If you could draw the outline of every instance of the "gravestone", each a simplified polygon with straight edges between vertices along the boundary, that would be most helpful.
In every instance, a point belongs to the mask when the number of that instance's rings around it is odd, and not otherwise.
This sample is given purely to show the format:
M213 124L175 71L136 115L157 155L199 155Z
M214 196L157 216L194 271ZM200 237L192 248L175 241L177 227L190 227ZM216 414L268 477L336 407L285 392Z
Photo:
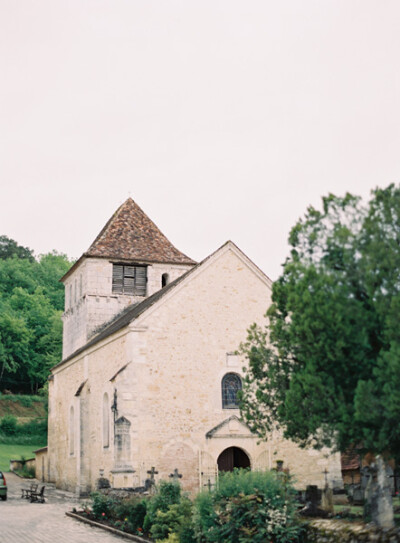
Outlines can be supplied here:
M329 513L333 513L334 509L333 504L333 494L332 490L329 486L328 481L328 477L327 477L329 472L328 472L326 468L323 473L324 473L325 479L325 486L323 490L322 489L321 504L321 508L325 511Z
M354 485L352 491L351 499L351 503L354 505L363 505L365 500L365 492L361 485Z
M389 529L394 526L394 520L391 491L390 486L385 467L385 464L381 456L378 456L376 460L376 482L375 480L372 486L371 501L371 515L372 521L382 528Z
M180 475L177 468L175 468L173 473L169 475L169 478L172 478L175 483L179 482L179 479L183 478L181 473Z
M159 474L158 473L158 472L153 465L150 470L147 471L147 475L148 474L151 476L145 480L145 486L148 491L152 492L155 487L155 475Z
M319 501L320 491L316 485L308 485L306 489L305 500L306 498L306 504L304 508L299 511L300 515L308 517L320 517L325 518L328 516L328 512L318 507Z
M99 477L96 482L96 487L98 490L111 488L111 486L110 482L107 478L103 477Z

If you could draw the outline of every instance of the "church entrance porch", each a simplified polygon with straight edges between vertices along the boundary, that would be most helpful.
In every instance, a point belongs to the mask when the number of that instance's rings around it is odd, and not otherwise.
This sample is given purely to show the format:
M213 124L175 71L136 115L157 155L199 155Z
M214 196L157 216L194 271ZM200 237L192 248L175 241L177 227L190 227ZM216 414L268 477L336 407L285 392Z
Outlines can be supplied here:
M247 454L241 449L237 447L229 447L222 452L219 456L217 460L218 470L223 472L228 471L233 471L234 468L250 468L250 460Z

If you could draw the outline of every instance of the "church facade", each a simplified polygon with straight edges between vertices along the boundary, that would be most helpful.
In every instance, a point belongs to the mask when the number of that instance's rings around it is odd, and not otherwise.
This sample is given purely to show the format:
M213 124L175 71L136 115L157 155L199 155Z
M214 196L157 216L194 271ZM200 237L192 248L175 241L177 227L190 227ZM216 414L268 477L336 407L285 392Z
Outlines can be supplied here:
M63 360L53 368L49 382L49 441L43 478L82 495L94 490L99 476L107 478L113 487L141 487L147 478L166 479L178 470L183 488L190 491L214 484L220 472L238 467L257 469L272 469L280 459L295 477L299 488L309 484L323 484L325 469L334 485L341 485L340 458L325 451L302 450L276 433L262 443L241 420L236 394L240 390L245 362L236 352L252 322L263 323L265 313L270 303L271 281L234 243L229 241L200 263L196 263L175 248L136 204L129 198L116 212L87 251L63 278L66 292L63 345Z

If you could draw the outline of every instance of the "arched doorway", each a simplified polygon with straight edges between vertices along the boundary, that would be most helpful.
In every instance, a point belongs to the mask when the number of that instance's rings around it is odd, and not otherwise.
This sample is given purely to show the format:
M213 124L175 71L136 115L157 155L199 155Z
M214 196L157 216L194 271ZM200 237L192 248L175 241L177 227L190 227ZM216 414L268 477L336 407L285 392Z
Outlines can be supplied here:
M219 456L217 462L219 471L233 471L234 468L250 468L250 460L247 454L241 449L237 447L229 447L222 452Z

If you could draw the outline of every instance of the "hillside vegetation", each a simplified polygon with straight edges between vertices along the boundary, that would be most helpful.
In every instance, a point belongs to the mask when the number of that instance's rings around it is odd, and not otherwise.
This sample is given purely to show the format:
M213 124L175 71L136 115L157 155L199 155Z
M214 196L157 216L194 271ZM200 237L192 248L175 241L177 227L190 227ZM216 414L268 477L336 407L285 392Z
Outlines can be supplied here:
M46 406L47 400L41 396L16 395L10 394L11 395L0 394L0 419L8 415L12 415L16 417L19 422L25 422L32 419L41 418L47 418L47 413Z
M46 382L50 368L61 360L62 334L61 314L64 306L64 286L58 281L72 265L66 255L53 252L35 257L30 249L19 246L15 241L0 235L0 391L9 391L15 393L36 393Z

